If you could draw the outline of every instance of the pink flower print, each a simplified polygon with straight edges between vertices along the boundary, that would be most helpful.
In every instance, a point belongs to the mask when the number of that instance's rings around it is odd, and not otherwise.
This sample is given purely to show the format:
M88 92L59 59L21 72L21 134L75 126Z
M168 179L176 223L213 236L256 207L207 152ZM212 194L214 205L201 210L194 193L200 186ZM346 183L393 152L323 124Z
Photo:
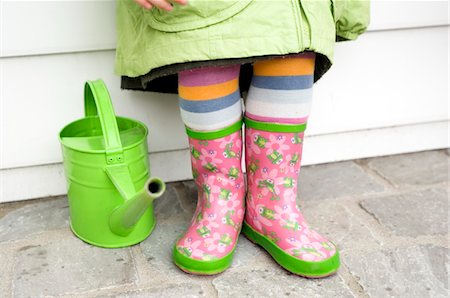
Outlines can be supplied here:
M312 239L318 242L327 242L327 240L321 235L314 230L310 230L311 234L310 232L310 239Z
M298 154L290 155L292 154L288 154L284 156L284 158L283 162L279 165L280 169L280 173L286 174L290 174L295 172L296 168L296 165L299 163Z
M199 228L204 227L205 227L209 230L212 230L212 228L217 228L220 226L216 221L217 216L216 215L215 213L205 213L203 218L200 222L199 224Z
M280 152L278 153L283 154L286 149L287 151L290 147L289 146L285 144L286 138L286 137L281 134L277 135L278 134L270 134L269 136L269 140L266 144L266 148L268 148L266 152L267 155L271 154L275 151Z
M240 133L235 133L217 140L214 141L219 143L219 148L224 149L228 148L234 151L240 151L242 146L241 134Z
M246 220L250 221L249 223L256 229L261 232L262 230L262 225L259 221L258 218L259 217L257 213L256 206L254 200L251 198L250 197L247 201L247 212L245 213L246 219Z
M205 150L207 149L203 148L201 150L201 155L199 158L201 161L201 165L204 166L210 165L215 166L218 164L222 163L222 161L220 158L216 158L216 157L218 153L216 150L209 149L211 150Z
M219 200L218 204L221 206L222 206L221 213L222 213L226 214L229 210L230 211L236 210L236 207L242 204L238 199L237 201L238 194L237 192L233 194L230 196L232 197L227 200Z
M240 132L236 133L234 133L216 140L213 141L219 143L219 148L224 149L228 144L233 143L233 146L240 148L241 144L242 145L240 136Z
M206 245L208 251L212 251L216 250L221 253L223 253L228 246L231 245L232 241L231 237L227 234L220 235L219 233L215 233L209 238L205 239L205 247Z
M229 170L226 168L222 168L220 173L218 173L216 179L221 185L222 186L226 186L228 185L235 186L236 182L235 183L235 179L230 179L225 173Z
M245 206L243 205L241 205L241 207L237 209L236 210L235 214L236 222L235 227L234 227L236 231L240 231L242 226L243 219L245 215Z
M180 252L181 253L189 257L194 257L201 258L203 254L203 252L199 247L202 243L202 241L200 240L193 241L192 238L188 237L184 241L182 245L178 245L177 248Z
M289 188L291 189L286 189L286 190L283 195L285 202L288 202L295 203L297 199L297 196L293 189L294 188Z
M236 183L235 186L236 189L240 189L241 188L241 184L240 183Z
M220 193L221 187L216 183L218 178L217 175L209 175L204 182L205 185L206 183L209 187L212 194L216 194Z
M279 225L285 228L296 231L297 230L301 230L301 227L297 221L297 219L299 216L296 212L291 206L285 204L285 205L280 206L276 205L274 207L275 211L274 218L278 220L279 221Z
M304 260L309 261L318 261L322 260L328 256L322 251L323 248L321 244L317 242L311 242L306 236L302 235L299 240L290 236L286 239L293 247L288 250L291 254Z

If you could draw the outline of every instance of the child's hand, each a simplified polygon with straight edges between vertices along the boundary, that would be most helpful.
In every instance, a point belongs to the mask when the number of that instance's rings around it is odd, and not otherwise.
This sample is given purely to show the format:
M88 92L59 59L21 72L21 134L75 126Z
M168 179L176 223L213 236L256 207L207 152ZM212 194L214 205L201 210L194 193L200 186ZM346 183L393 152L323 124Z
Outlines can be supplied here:
M141 6L146 9L151 9L155 6L159 8L167 11L171 11L173 8L171 4L168 0L134 0L135 2ZM173 1L179 3L177 4L186 5L188 2L188 0L171 0Z

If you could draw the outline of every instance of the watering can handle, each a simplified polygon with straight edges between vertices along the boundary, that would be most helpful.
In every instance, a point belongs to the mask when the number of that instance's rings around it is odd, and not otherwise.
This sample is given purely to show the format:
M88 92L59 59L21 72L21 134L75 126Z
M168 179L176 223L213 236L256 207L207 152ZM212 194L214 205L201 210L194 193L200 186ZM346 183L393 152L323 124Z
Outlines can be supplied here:
M95 81L87 81L85 85L84 94L85 115L86 117L98 115L100 121L105 142L105 147L108 163L120 163L123 161L122 152L122 146L116 119L109 93L103 81L99 79Z

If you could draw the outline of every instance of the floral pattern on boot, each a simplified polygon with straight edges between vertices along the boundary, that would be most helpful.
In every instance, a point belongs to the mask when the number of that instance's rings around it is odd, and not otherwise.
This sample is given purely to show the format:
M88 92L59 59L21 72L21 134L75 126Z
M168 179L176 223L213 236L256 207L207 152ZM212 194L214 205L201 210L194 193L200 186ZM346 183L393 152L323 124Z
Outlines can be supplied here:
M264 235L284 251L295 257L303 260L316 262L330 258L337 252L334 245L322 236L309 228L298 208L296 203L297 193L297 181L299 173L302 154L302 147L303 133L268 132L246 127L246 142L247 190L247 202L245 218L246 223L259 233Z
M183 255L193 259L207 261L220 259L232 251L239 235L244 216L245 188L243 174L241 170L242 139L240 130L227 136L212 140L200 140L189 138L193 176L198 190L198 199L195 213L187 231L176 243L176 249Z

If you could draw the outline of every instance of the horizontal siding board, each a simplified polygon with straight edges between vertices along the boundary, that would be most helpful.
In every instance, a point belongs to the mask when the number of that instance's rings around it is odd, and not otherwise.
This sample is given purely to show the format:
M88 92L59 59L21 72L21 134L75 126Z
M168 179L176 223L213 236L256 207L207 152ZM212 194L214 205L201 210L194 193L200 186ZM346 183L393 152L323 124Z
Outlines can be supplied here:
M115 48L115 2L110 0L100 1L1 1L2 8L1 23L1 42L0 57L48 54L102 50L111 50ZM448 12L448 1L371 1L372 8L371 13L371 25L369 31L449 25Z

